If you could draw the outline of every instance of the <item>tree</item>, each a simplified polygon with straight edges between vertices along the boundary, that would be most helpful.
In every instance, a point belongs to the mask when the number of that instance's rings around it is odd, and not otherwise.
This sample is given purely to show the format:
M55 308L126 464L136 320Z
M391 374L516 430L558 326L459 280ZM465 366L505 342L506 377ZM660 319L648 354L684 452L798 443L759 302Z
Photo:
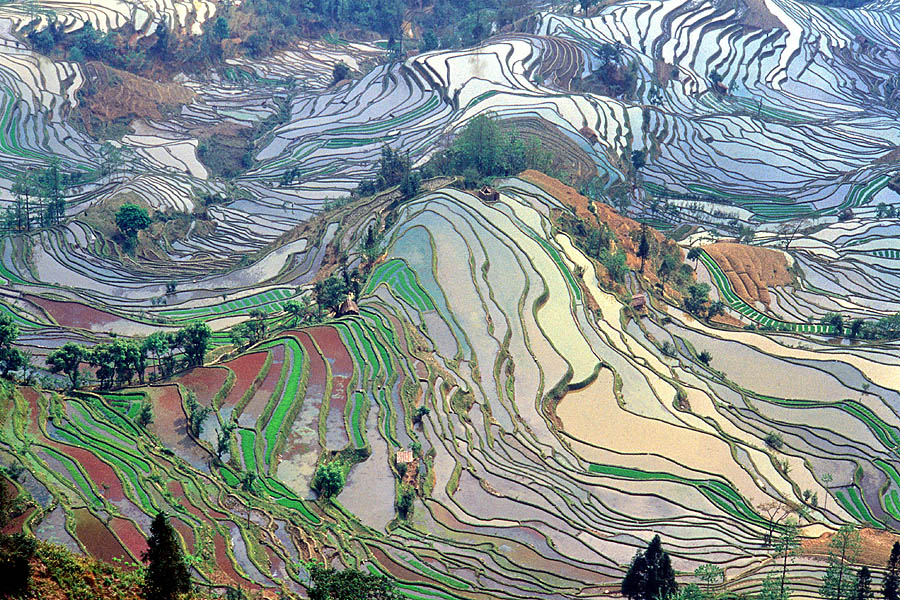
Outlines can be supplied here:
M660 537L656 534L644 552L637 552L622 583L621 590L622 595L632 600L656 600L667 597L676 592L677 586L669 555L662 549Z
M402 483L399 488L397 506L400 517L406 519L412 514L415 496L415 489L410 485L406 483Z
M699 316L704 316L706 313L706 306L709 300L708 295L711 289L708 283L696 283L689 286L688 291L688 296L683 301L684 306L687 311Z
M180 329L177 334L177 343L181 346L185 353L189 366L202 366L206 353L209 348L212 335L212 331L208 325L202 322L194 322L184 328Z
M703 252L701 248L696 246L690 248L687 254L687 259L697 261L701 258Z
M778 578L770 573L763 580L760 592L758 596L758 600L788 600L788 598L781 593Z
M900 600L900 542L894 542L891 552L887 567L887 571L883 583L883 596L884 600Z
M350 74L350 67L342 61L335 64L333 68L333 75L332 82L336 84L340 82L349 78Z
M204 422L207 417L212 412L210 408L199 404L197 400L196 395L192 390L187 390L187 397L185 401L187 410L188 424L191 432L196 438L202 434Z
M845 325L843 316L837 313L827 313L820 319L821 325L829 326L834 330L834 334L841 337L844 333L844 325Z
M825 497L823 503L823 509L827 509L827 500L829 495L827 490L829 485L833 480L833 475L827 472L822 474L821 479L822 479L823 487L825 487L826 491Z
M641 236L638 250L637 255L641 260L641 264L640 271L642 274L644 272L645 262L650 254L650 246L646 234L646 230L642 230Z
M31 560L37 550L37 544L34 537L23 534L0 535L0 598L15 598L26 597L29 592L31 580ZM0 480L0 486L6 486L5 481Z
M635 174L639 173L643 168L646 164L646 151L642 150L635 150L631 152L631 163Z
M4 313L0 313L0 374L4 378L8 379L12 373L26 367L28 363L28 357L20 350L12 346L18 337L19 333L18 327L15 323L10 315Z
M164 375L163 360L164 356L170 353L173 340L171 332L158 331L151 334L143 340L141 344L142 350L145 356L152 354L156 360L156 368L159 375Z
M313 293L316 303L326 311L336 311L348 296L349 290L344 278L332 275L326 279L318 282L314 286Z
M778 500L774 500L770 502L758 505L757 508L761 514L767 517L768 527L764 540L765 545L767 546L773 543L774 535L775 530L783 520L796 510L795 505Z
M254 485L256 478L256 474L251 471L244 471L240 477L241 489L246 492L253 493L254 491ZM249 514L248 519L249 521Z
M80 374L79 367L82 362L86 360L87 356L86 349L82 346L72 342L68 342L61 347L49 353L46 360L47 364L50 368L51 372L55 373L64 372L69 378L72 389L77 388Z
M224 454L230 451L231 436L237 425L235 422L232 421L221 428L217 436L217 445L216 450L217 458L221 459Z
M711 590L713 585L719 580L724 581L724 572L722 568L717 565L709 564L704 564L697 567L694 572L695 576L706 584L706 595L707 597L711 596Z
M30 200L34 190L35 184L34 175L30 172L18 172L11 190L16 199L15 216L16 229L21 230L30 231L31 225L31 207Z
M121 206L117 212L115 217L117 226L124 236L127 248L133 247L136 241L138 232L147 228L151 225L151 220L146 209L134 204L126 203Z
M309 600L400 600L404 597L399 593L394 582L381 575L368 574L351 568L338 571L318 563L309 563L305 565L310 577L312 587L308 588Z
M169 54L170 32L165 20L160 20L155 30L156 40L150 51L155 54L161 59L166 60Z
M411 419L414 424L418 424L422 422L423 417L428 415L430 413L430 409L426 406L423 405L416 408L413 413Z
M253 309L249 312L250 320L246 322L249 338L251 344L257 343L265 337L267 326L265 319L267 314L262 310L257 308L258 309Z
M247 322L243 322L235 325L230 332L230 338L232 343L237 349L241 350L250 344L250 336L249 327Z
M142 403L140 412L138 416L138 424L145 428L149 426L153 421L153 417L152 406L148 400Z
M829 555L828 564L820 591L824 600L849 600L853 588L851 578L848 572L849 565L855 561L861 549L860 535L858 530L851 524L846 524L834 533L829 543Z
M148 563L143 588L145 600L176 600L179 594L191 593L190 573L174 530L165 514L159 512L151 524L151 534L147 541L147 548L141 555L143 561Z
M594 4L596 0L579 0L579 4L581 8L583 16L587 16L587 13L590 7Z
M798 536L798 527L796 522L792 520L785 523L782 528L781 532L774 545L775 555L782 557L782 570L779 589L780 597L785 598L789 596L789 590L786 585L786 578L788 559L796 556L799 551L800 547Z
M344 482L344 474L340 465L336 462L331 462L320 466L317 470L311 486L325 498L330 498L339 494L343 488Z
M850 596L851 600L872 600L873 594L871 587L871 573L868 567L864 566L856 574L855 584Z

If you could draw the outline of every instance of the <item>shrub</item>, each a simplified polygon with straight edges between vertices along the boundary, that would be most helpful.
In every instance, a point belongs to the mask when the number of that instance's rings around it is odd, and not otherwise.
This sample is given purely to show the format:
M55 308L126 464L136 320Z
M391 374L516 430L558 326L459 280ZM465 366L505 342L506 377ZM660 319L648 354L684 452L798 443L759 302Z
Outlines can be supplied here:
M31 579L31 568L30 561L36 551L37 546L36 541L33 537L21 534L6 536L0 536L0 597L7 598L24 596L28 593Z
M401 517L405 519L412 515L413 503L415 496L415 490L408 484L401 484L399 491L397 505L398 511Z
M779 432L771 431L767 433L764 439L765 443L771 448L775 450L781 450L784 444L783 438Z
M325 498L330 498L339 494L344 486L345 480L343 471L340 465L336 461L319 466L312 483L312 488Z

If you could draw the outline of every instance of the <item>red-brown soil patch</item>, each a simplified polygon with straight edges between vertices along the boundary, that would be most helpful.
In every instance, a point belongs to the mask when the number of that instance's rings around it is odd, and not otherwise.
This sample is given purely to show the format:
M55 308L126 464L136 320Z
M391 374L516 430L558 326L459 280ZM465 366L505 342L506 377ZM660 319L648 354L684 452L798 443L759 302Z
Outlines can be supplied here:
M146 550L147 546L146 539L144 535L137 527L134 523L126 519L116 517L113 519L110 525L111 529L118 537L136 560L140 560L141 554Z
M262 369L266 359L268 352L256 352L244 355L222 364L233 371L235 375L235 381L233 386L226 397L222 402L222 406L233 406L240 400L250 387L257 376Z
M315 340L324 355L331 364L333 375L350 377L353 373L353 362L337 330L332 327L323 326L309 329L308 332Z
M195 538L194 533L190 526L189 526L179 519L171 519L171 523L174 529L181 535L184 545L185 552L190 553L195 553Z
M265 409L266 405L277 387L284 365L286 353L283 344L271 348L272 359L270 368L258 389L242 411L238 421L244 426L252 428Z
M218 575L223 583L228 584L229 578L232 583L236 583L245 589L258 590L259 586L251 583L245 578L240 575L235 569L227 552L227 544L225 538L218 533L214 535L216 564L219 566L219 574L211 574L214 579Z
M726 274L737 295L752 305L758 300L769 307L772 300L767 288L792 284L794 277L788 270L788 264L784 255L780 252L766 248L732 243L719 242L702 248L714 259Z
M195 95L193 91L177 83L160 83L95 62L89 62L85 66L86 85L81 95L83 107L95 117L103 121L110 121L124 117L135 117L159 120L163 118L163 112L168 112L192 101Z
M525 170L519 177L536 185L564 204L574 209L577 216L590 225L597 227L602 223L609 227L616 236L618 245L626 254L628 267L633 270L640 270L641 260L637 255L640 240L639 233L645 229L649 237L654 241L656 246L666 253L677 253L683 258L683 253L675 242L666 238L662 233L650 227L645 227L640 223L622 215L605 203L593 202L595 214L588 209L591 201L571 187L550 176L535 170ZM658 281L653 268L645 268L644 276L651 284Z
M884 568L888 561L893 544L900 541L900 534L869 528L860 529L861 553L855 563L858 564ZM827 558L829 551L829 543L834 533L827 533L817 538L807 539L802 539L801 551L803 555Z
M422 574L407 568L401 564L392 559L379 548L373 548L372 551L375 561L380 565L393 577L404 581L417 582L428 582L428 579Z
M102 496L111 501L118 501L126 498L120 480L112 468L93 454L84 449L51 440L47 440L48 445L78 462L86 472L90 481L96 486Z
M22 395L29 404L30 408L30 417L28 425L29 432L44 438L43 434L40 429L40 408L39 401L40 395L37 391L30 387L19 388Z
M190 498L187 495L181 483L177 481L169 481L166 489L182 502L183 506L193 515L205 522L210 523L208 516L201 511L197 506L190 502ZM227 519L228 515L209 508L208 510L209 515L217 519Z
M112 564L106 563L87 555L63 552L65 567L71 580L79 582L79 590L74 590L58 582L43 559L43 553L48 551L49 545L41 544L37 555L31 562L32 574L31 597L43 600L67 600L72 597L91 598L98 600L141 600L144 596L141 589L139 578L129 576L128 571ZM58 549L49 552L51 556L55 556Z
M745 0L748 7L740 22L746 26L765 30L774 29L778 29L787 30L786 26L774 15L769 11L765 4L764 0Z
M196 395L198 402L206 406L210 406L213 398L222 387L227 379L228 373L226 369L219 367L196 367L175 379L174 382L182 384L187 390L193 391Z
M103 326L119 321L121 317L107 313L77 302L57 301L35 296L25 296L28 300L44 309L58 324L64 327L70 327L86 329L91 329L95 326Z
M307 405L311 404L320 410L327 380L327 375L325 363L315 346L310 336L304 332L295 332L294 336L304 348L308 359L309 369L306 392L304 399L302 412L305 413ZM318 449L318 434L311 440L304 440L291 429L287 437L281 459L286 461L293 457L310 451L312 445Z
M91 555L103 561L111 562L115 557L126 561L130 559L127 552L120 542L100 520L86 509L76 509L74 513L76 522L75 531L77 537Z
M714 317L709 320L723 325L741 328L745 325L745 323L734 317L728 314L721 314Z
M10 520L5 528L0 531L0 533L7 534L19 533L22 532L24 523L28 517L35 509L28 509L20 515L17 515ZM7 490L8 498L16 498L19 494L19 490L9 481L5 477L0 477L0 485L4 486Z
M150 387L149 391L154 407L154 421L150 428L159 437L163 444L190 463L195 466L205 463L210 457L209 453L197 444L187 431L187 417L184 411L181 398L177 386L173 385Z

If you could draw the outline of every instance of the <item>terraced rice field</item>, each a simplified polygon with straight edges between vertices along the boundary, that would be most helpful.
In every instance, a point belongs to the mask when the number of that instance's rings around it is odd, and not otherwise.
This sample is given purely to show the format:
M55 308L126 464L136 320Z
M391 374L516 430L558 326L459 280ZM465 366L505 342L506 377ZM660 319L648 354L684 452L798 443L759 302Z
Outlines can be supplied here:
M900 60L900 1L877 0L861 10L827 9L795 0L767 0L768 21L729 3L633 0L605 3L588 19L550 8L474 48L431 51L388 63L380 46L330 38L298 44L271 58L231 58L220 71L183 77L196 98L164 119L134 123L119 173L101 175L101 145L69 120L86 78L78 63L51 61L29 50L11 32L25 21L19 3L0 5L0 207L7 207L16 172L59 158L63 171L84 173L68 193L64 223L0 239L0 311L13 317L39 369L47 353L69 341L90 345L206 321L215 331L208 363L167 381L150 380L124 389L57 394L51 385L2 389L0 409L0 461L20 463L28 473L18 484L37 504L15 526L99 557L138 560L153 515L168 512L204 583L270 592L303 590L305 559L326 559L394 577L405 596L420 599L552 599L600 596L616 589L634 552L659 532L684 581L703 562L720 565L732 589L753 592L775 567L763 541L771 525L762 506L777 501L806 506L802 535L813 538L848 522L891 532L900 531L900 354L894 341L837 342L826 313L873 320L898 312L900 223L875 207L900 203L893 186L900 135L886 82ZM675 294L659 294L632 271L617 288L554 220L567 206L542 188L515 177L493 180L497 201L438 184L401 203L389 195L323 210L373 175L385 143L420 166L471 118L488 112L521 125L583 173L596 168L600 195L623 181L631 191L630 216L689 236L681 245L701 248L699 260L687 262L725 305L729 320L709 323L685 313ZM158 212L199 210L199 194L223 194L179 238L159 240L158 252L131 260L100 232L91 212L125 193ZM350 269L364 264L360 241L374 220L393 212L380 255L360 287L358 311L306 328L284 312L288 301L299 301L343 259ZM750 305L701 245L743 227L756 229L752 243L785 251L795 282L768 289L771 303ZM58 3L41 0L71 29L89 21L104 31L129 23L140 36L161 18L191 28L217 15L216 3ZM224 126L248 129L278 114L286 117L257 140L249 169L229 182L212 176L197 158L198 131ZM598 49L614 42L637 79L633 90L612 97L587 81L599 65ZM410 519L397 515L396 452L416 447L415 500ZM331 503L309 488L317 464L341 459L348 470L346 487ZM256 310L264 311L269 335L242 354L231 347L229 330ZM797 559L796 598L817 597L823 562L807 555ZM210 411L197 435L190 429L189 394ZM332 67L342 61L355 71L355 80L331 86ZM647 165L634 175L623 158L646 149ZM641 313L626 306L638 292L654 296ZM137 423L145 402L154 408L151 426ZM217 437L228 427L235 430L220 453ZM777 450L764 441L773 431L784 440ZM728 93L711 82L716 72Z

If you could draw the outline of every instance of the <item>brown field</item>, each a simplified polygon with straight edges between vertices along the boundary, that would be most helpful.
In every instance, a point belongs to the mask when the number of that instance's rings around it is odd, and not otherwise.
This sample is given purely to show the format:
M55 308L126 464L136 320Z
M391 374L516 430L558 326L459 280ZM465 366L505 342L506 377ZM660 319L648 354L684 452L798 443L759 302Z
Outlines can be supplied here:
M639 242L632 239L632 235L642 230L642 224L619 213L612 207L604 203L594 201L595 215L588 210L591 200L580 194L573 188L546 174L533 170L525 170L519 177L536 185L564 204L574 209L577 216L592 226L599 227L600 222L607 225L616 235L618 245L627 255L627 265L634 270L639 270L641 261L637 254ZM646 227L647 235L655 241L655 246L665 248L669 252L673 251L682 252L675 242L669 240L661 233L651 227ZM659 281L652 267L648 266L643 275L651 285Z
M85 107L91 115L102 121L110 121L124 117L135 117L155 119L162 119L162 111L170 110L192 101L195 95L193 91L177 83L160 83L95 62L86 64L85 73L88 82L81 95Z
M881 530L869 528L862 528L860 534L862 551L856 562L858 564L884 568L888 562L893 544L900 541L900 535ZM819 537L803 540L801 548L803 554L809 556L820 556L824 559L829 555L829 543L833 534L827 533Z
M780 252L761 247L719 242L702 248L721 266L737 295L752 305L757 300L769 307L771 298L767 288L788 285L794 281L794 277L788 270L786 257Z

